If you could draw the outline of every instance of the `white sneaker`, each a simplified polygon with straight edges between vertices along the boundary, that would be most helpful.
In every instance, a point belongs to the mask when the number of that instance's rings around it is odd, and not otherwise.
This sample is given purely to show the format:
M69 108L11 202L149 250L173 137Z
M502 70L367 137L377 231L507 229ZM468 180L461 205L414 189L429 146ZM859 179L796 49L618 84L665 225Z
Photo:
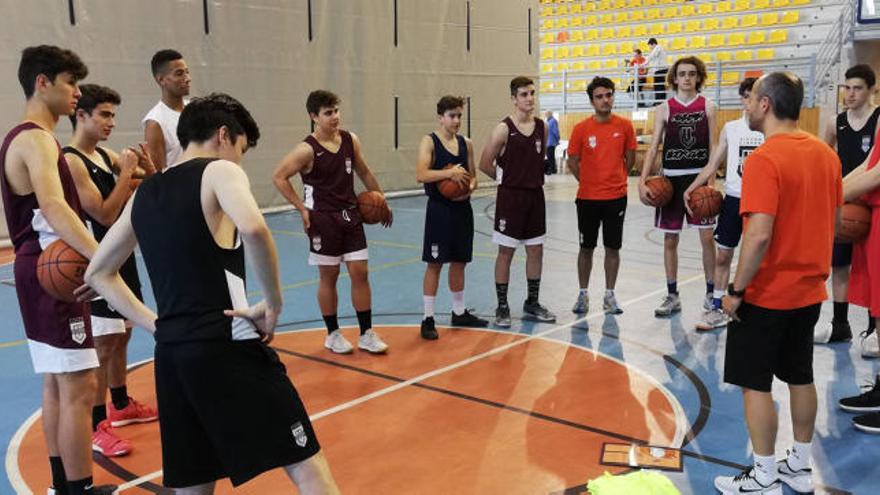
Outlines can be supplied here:
M712 310L704 312L702 319L696 325L696 329L702 331L707 331L726 326L729 320L728 316L720 309L712 309Z
M386 352L388 348L387 344L371 329L369 329L364 334L359 337L358 344L359 349L372 353L377 354Z
M324 346L333 352L339 354L347 354L353 352L353 347L344 337L338 329L328 335L325 340Z
M880 358L880 343L878 340L876 331L870 332L866 331L861 333L861 356L864 358Z
M812 473L810 468L806 468L796 471L791 468L788 461L791 454L789 451L787 458L777 462L777 469L780 480L798 493L810 493L814 491L814 486L812 478Z
M707 293L704 300L703 309L706 311L710 311L714 309L714 295L711 293Z
M715 487L724 495L738 495L747 493L757 495L783 495L782 486L778 478L768 485L763 485L756 480L754 473L754 468L750 467L738 475L734 476L719 476L715 478L714 483Z
M572 312L576 314L586 314L589 310L589 299L587 294L581 294L579 293L577 297L576 301L572 308Z
M674 313L681 311L681 306L679 296L678 294L667 294L659 307L655 309L655 316L669 316Z
M825 324L819 324L815 325L814 330L814 337L813 342L819 344L824 344L828 343L831 337L832 333L832 327L830 323Z
M603 299L603 309L606 314L611 314L615 315L622 314L623 312L618 303L614 294L606 294Z

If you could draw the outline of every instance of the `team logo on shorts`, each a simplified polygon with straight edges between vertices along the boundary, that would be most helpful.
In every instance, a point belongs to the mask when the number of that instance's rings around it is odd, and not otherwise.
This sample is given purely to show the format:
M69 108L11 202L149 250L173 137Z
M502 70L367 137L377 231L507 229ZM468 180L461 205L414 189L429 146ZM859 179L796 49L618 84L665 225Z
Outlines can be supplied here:
M597 140L596 136L589 136L588 141L590 147L594 149L596 148L597 144Z
M312 238L312 245L314 250L316 251L320 251L322 246L322 241L320 236L316 236Z
M504 219L499 219L499 231L503 232L506 228L506 220Z
M351 158L346 158L345 162L346 172L347 174L351 174L352 172L352 162Z
M579 235L579 241L582 245L584 242L584 235L585 234L581 233Z
M435 259L437 259L439 255L439 248L438 244L432 244L431 247L431 256Z
M864 153L866 153L870 150L871 146L871 137L870 135L866 135L862 137L862 143L861 148Z
M300 447L304 447L307 443L308 439L305 432L304 428L300 422L298 422L291 426L291 431L294 438L296 444Z
M540 140L536 140L535 143L536 149L536 153L540 154L542 150L542 141Z
M87 336L86 332L84 319L81 317L70 318L69 322L71 333L72 340L78 344L82 345L85 341Z

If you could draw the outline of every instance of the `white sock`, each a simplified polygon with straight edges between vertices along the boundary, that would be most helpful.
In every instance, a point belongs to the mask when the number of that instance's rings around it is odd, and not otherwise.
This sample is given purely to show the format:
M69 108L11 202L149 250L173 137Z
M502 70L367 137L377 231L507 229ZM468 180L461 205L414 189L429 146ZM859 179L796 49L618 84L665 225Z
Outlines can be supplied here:
M423 295L424 309L424 318L434 317L434 308L435 304L436 296L431 296Z
M722 299L726 295L726 291L722 289L714 289L713 294L713 298L716 299Z
M464 291L460 291L458 292L452 292L452 312L456 315L461 315L465 312Z
M613 297L614 295L614 290L612 289L606 289L605 293L605 297Z
M788 463L791 468L796 471L810 467L811 453L811 443L803 443L795 441L788 459Z
M760 456L756 454L754 456L755 476L758 482L766 487L778 479L778 471L777 471L775 455L765 456Z

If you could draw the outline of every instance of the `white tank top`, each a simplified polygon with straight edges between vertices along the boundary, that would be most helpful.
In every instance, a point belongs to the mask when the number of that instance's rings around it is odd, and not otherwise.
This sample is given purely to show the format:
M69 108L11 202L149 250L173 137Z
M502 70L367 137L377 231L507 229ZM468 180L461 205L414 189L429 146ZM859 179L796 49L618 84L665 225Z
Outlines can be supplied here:
M179 159L183 152L176 132L179 119L180 113L170 108L160 100L147 114L142 121L144 128L149 120L157 122L162 130L165 144L165 161L166 167L175 164ZM189 102L184 99L184 106Z
M750 130L744 116L736 120L726 123L723 128L727 142L727 152L725 186L725 194L741 198L743 165L749 154L764 142L764 137L762 133Z

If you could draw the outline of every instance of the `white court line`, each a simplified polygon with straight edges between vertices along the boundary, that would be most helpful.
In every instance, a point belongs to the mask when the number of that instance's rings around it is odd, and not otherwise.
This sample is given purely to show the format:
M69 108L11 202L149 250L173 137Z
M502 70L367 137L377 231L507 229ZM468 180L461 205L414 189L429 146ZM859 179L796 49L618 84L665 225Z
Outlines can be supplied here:
M128 489L133 488L157 478L163 475L163 470L159 470L154 472L140 477L125 483L118 485L117 492L121 492Z

